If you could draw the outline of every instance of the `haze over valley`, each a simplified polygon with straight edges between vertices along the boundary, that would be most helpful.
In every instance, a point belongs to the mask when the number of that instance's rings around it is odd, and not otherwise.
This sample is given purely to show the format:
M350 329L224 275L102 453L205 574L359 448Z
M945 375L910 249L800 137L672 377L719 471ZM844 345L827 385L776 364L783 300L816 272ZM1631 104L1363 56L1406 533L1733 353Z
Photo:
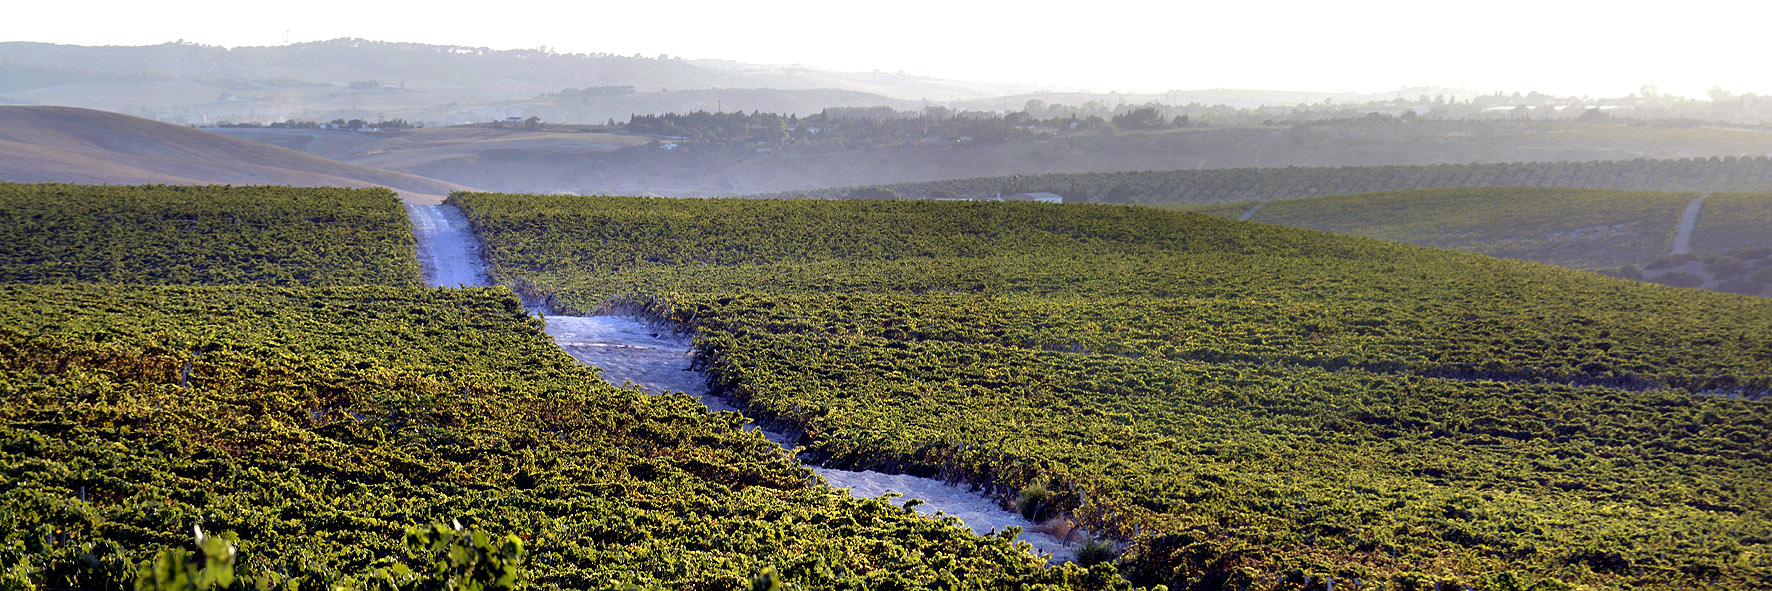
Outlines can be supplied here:
M1053 6L908 1L875 7L806 2L472 6L332 2L270 7L181 0L173 3L24 3L0 28L0 591L486 591L693 590L1464 591L1734 590L1772 587L1772 95L1757 62L1761 6L1705 0L1653 10L1501 0L1476 7L1395 2Z

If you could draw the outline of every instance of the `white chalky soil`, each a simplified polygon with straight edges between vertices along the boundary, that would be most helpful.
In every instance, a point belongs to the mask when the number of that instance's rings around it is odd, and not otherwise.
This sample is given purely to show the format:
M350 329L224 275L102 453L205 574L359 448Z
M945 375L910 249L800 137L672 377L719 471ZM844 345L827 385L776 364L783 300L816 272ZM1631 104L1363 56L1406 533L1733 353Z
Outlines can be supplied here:
M546 331L560 347L581 362L601 369L604 379L612 385L634 387L652 393L682 392L700 399L711 411L740 410L708 392L706 374L690 369L693 358L690 339L661 330L635 318L611 316L546 316ZM1056 561L1072 561L1075 553L1062 541L1047 534L1029 532L1034 525L1016 513L1005 510L981 494L933 479L868 471L859 472L813 467L813 471L835 488L846 489L856 498L873 498L892 492L903 494L893 501L900 505L910 498L924 501L915 510L924 515L946 514L956 517L977 534L987 534L1014 526L1024 529L1017 539L1030 544L1035 552ZM490 286L478 241L461 212L455 206L407 203L407 210L414 227L419 256L427 284L435 287ZM792 435L751 426L790 451L797 443Z
M689 339L654 327L642 321L628 317L606 316L584 317L548 316L546 329L560 347L582 362L602 369L604 380L615 386L629 385L653 393L682 392L698 398L713 411L739 410L708 392L705 374L690 369L693 358ZM1073 560L1074 552L1062 541L1047 534L1028 531L1035 525L977 492L934 479L866 471L861 472L815 467L811 469L835 488L847 489L856 498L873 498L892 492L903 494L893 502L901 505L910 498L924 501L914 509L928 517L940 512L957 518L976 533L987 534L1014 526L1024 529L1017 540L1031 543L1035 552L1059 561ZM796 443L791 435L752 426L769 439L791 450Z

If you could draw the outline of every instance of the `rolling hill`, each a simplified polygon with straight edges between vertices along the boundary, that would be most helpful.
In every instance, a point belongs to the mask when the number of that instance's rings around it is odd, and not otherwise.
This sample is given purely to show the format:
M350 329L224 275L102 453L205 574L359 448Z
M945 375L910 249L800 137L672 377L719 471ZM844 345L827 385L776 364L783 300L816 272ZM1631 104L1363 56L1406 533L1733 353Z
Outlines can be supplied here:
M1029 516L1078 526L1115 541L1113 566L1134 582L1178 589L1727 589L1757 587L1767 579L1766 437L1772 369L1772 300L1629 282L1561 268L1315 231L1138 208L1092 204L628 198L453 194L482 237L495 280L549 300L559 312L636 312L696 332L697 361L716 391L751 416L798 433L801 456L828 466L968 481Z
M521 146L494 135L480 137L486 144L458 143L443 151L411 152L411 136L426 137L435 130L380 134L331 131L324 136L355 146L350 154L327 152L327 144L281 144L324 156L498 191L709 196L803 192L816 197L837 197L848 191L831 187L886 184L908 197L946 190L965 196L990 196L1012 185L1087 201L1214 203L1427 187L1552 185L1618 189L1722 191L1772 191L1772 182L1673 169L1659 176L1639 174L1639 158L1685 166L1677 159L1746 161L1739 166L1771 170L1759 156L1772 154L1772 133L1721 127L1652 127L1631 125L1530 122L1450 122L1386 123L1337 122L1293 127L1204 128L1063 137L1036 141L909 144L895 147L777 150L750 146L612 150L547 142ZM221 133L256 139L281 130L217 129ZM1760 184L1717 184L1748 179Z
M928 519L879 499L856 499L821 484L816 474L729 413L714 413L684 394L657 396L613 387L559 348L510 291L500 288L438 289L423 286L402 208L385 191L264 187L100 187L0 184L0 354L0 589L383 590L745 589L755 576L786 578L806 588L855 589L957 588L960 580L995 589L1132 590L1108 568L1050 567L1003 536L972 536L951 518ZM226 542L229 584L182 568L196 537L198 566L217 564L219 548L203 545L204 530ZM494 576L420 566L443 553L462 561L500 562ZM438 553L412 538L424 531L446 534ZM152 585L157 571L182 583ZM912 587L911 581L947 582L950 586Z
M487 108L514 110L505 114L538 115L554 120L587 105L548 105L543 95L576 88L623 88L634 95L607 97L603 108L582 109L580 122L590 123L634 112L661 112L682 107L684 96L663 92L702 89L772 89L745 91L756 108L777 111L809 107L806 92L835 93L867 106L984 98L1044 90L1030 85L968 82L883 73L839 73L806 68L763 66L725 61L598 54L563 54L536 49L506 50L349 39L338 39L281 46L231 48L180 43L145 46L84 46L18 42L0 43L0 104L66 105L120 111L176 122L257 121L346 118L400 118L437 123L481 122Z
M1173 208L1223 217L1381 239L1597 271L1626 278L1754 295L1772 296L1772 194L1721 193L1713 194L1597 190L1591 189L1494 187L1414 190L1327 196L1207 206ZM1690 217L1684 244L1679 240L1689 212Z
M171 184L188 185L233 184L364 187L381 186L399 191L408 199L436 201L451 192L468 187L413 175L339 162L284 148L120 114L79 108L0 106L0 182L59 182L89 184Z
M1025 192L1048 192L1062 195L1066 202L1099 202L1162 205L1200 205L1271 201L1281 199L1418 189L1487 187L1557 187L1641 191L1709 192L1772 192L1772 154L1753 144L1754 133L1717 129L1708 139L1704 130L1688 130L1679 134L1647 133L1636 140L1639 147L1677 155L1705 145L1711 150L1740 151L1740 155L1645 157L1640 151L1632 160L1606 159L1601 154L1623 150L1620 146L1580 148L1582 141L1563 137L1567 151L1539 153L1543 156L1564 155L1537 161L1508 161L1495 158L1520 154L1509 144L1528 140L1524 137L1505 142L1456 140L1452 128L1443 137L1395 138L1390 157L1401 162L1441 159L1441 163L1395 163L1384 165L1293 166L1273 162L1198 169L1168 167L1124 172L1061 172L1052 169L1042 173L883 184L904 198L983 198ZM745 197L847 198L858 186L835 186L815 190L749 195ZM1464 160L1454 163L1433 144L1459 144ZM1326 157L1349 158L1349 154L1336 154L1329 144L1317 148ZM1219 164L1237 156L1235 151L1212 155ZM1572 137L1584 131L1569 129Z

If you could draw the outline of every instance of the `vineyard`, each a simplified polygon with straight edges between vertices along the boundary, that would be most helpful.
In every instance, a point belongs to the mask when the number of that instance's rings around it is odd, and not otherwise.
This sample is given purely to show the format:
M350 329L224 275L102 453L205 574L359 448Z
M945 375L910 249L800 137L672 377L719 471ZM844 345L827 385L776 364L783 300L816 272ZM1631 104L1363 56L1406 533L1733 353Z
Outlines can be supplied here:
M1726 252L1746 248L1759 248L1772 247L1772 194L1717 194L1708 197L1700 214L1695 228L1692 248L1693 252Z
M884 185L903 198L984 198L1028 192L1048 192L1062 195L1067 203L1092 202L1148 204L1222 204L1318 196L1438 188L1503 187L1553 187L1666 192L1772 192L1772 156L1697 159L1570 162L1531 162L1353 167L1295 167L1054 174L962 179ZM750 196L757 198L801 198L846 199L868 194L855 186Z
M1254 221L1558 265L1586 269L1643 263L1670 252L1682 210L1697 194L1542 188L1480 188L1476 189L1437 189L1318 197L1269 201L1247 219ZM1238 219L1252 204L1206 207L1200 212Z
M411 242L353 224L399 207L385 193L236 188L45 188L69 204L23 204L68 233L22 232L36 253L82 253L121 217L92 204L106 194L143 196L127 220L197 220L176 230L124 235L139 250L183 248L217 282L309 280L327 285L130 285L124 277L160 284L191 279L100 265L92 275L46 274L0 287L0 588L11 590L137 590L733 589L803 587L844 589L1127 589L1110 565L1051 567L1010 542L1014 532L982 537L881 500L857 500L832 489L733 413L712 413L688 395L653 396L612 387L557 348L510 290L418 288ZM313 259L275 275L234 256L242 252L285 253L355 235L379 237L353 262ZM282 231L251 225L276 217L298 221ZM335 285L349 278L385 280L394 285Z
M395 194L385 189L302 189L286 187L93 186L53 184L0 184L0 252L0 283L102 282L143 284L422 285L413 247L411 228Z
M756 415L799 429L806 457L832 467L900 472L975 482L1031 517L1080 526L1116 541L1114 565L1135 583L1200 588L1292 589L1336 584L1383 588L1743 588L1772 581L1772 498L1765 443L1772 435L1772 332L1772 301L1627 282L1581 272L1310 231L1125 207L1036 204L707 200L459 194L452 198L477 226L497 279L568 311L627 310L697 330L698 358L719 390Z
M1670 255L1683 209L1699 195L1689 194L1542 188L1485 188L1424 190L1303 198L1268 202L1202 206L1171 206L1176 210L1355 235L1598 271L1614 276L1669 285L1772 297L1772 194L1716 194L1706 196L1694 224L1690 254Z

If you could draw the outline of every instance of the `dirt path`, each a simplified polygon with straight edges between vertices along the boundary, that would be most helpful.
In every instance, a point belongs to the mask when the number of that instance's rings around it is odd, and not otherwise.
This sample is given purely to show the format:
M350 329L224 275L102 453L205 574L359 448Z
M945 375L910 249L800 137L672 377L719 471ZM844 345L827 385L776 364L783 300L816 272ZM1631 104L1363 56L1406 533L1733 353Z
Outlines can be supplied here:
M478 239L474 236L464 215L454 205L412 203L408 202L405 206L414 228L418 257L428 285L436 287L481 286L492 285L487 275Z
M561 348L583 363L602 369L604 381L617 386L635 388L655 394L682 392L701 400L711 411L740 411L724 400L709 393L706 374L690 369L693 359L690 340L628 317L604 316L586 317L546 316L546 330ZM912 497L924 501L915 510L931 517L938 511L958 518L975 533L986 534L1013 526L1024 529L1018 540L1030 543L1036 552L1058 562L1074 560L1074 552L1063 541L1044 533L1031 532L1035 525L978 493L934 479L865 471L860 472L816 467L811 468L834 488L846 489L857 498L873 498L893 491L905 495L894 502L901 504ZM796 447L796 436L753 425L748 428L761 431L764 436L790 450Z
M1267 204L1264 201L1255 205L1242 213L1238 219L1242 221L1248 221Z
M604 380L615 386L634 388L654 394L681 392L697 398L712 411L740 411L708 391L708 376L691 368L693 358L691 340L629 317L603 316L586 317L546 316L546 330L560 348L581 362L600 369ZM940 511L956 517L976 533L987 534L1013 526L1023 528L1018 540L1030 543L1036 553L1056 562L1074 560L1074 552L1061 540L1044 533L1033 532L1036 526L979 493L934 479L813 467L833 488L848 489L853 496L870 499L892 491L903 494L896 503L915 497L925 502L915 510L928 516ZM437 287L490 286L477 237L471 231L464 216L455 206L407 202L406 207L414 227L419 256L428 284ZM798 445L796 435L764 429L754 424L749 427L790 451Z
M1685 208L1675 237L1672 251L1673 255L1687 254L1690 249L1690 243L1697 219L1706 198L1705 196L1699 196L1690 201Z

